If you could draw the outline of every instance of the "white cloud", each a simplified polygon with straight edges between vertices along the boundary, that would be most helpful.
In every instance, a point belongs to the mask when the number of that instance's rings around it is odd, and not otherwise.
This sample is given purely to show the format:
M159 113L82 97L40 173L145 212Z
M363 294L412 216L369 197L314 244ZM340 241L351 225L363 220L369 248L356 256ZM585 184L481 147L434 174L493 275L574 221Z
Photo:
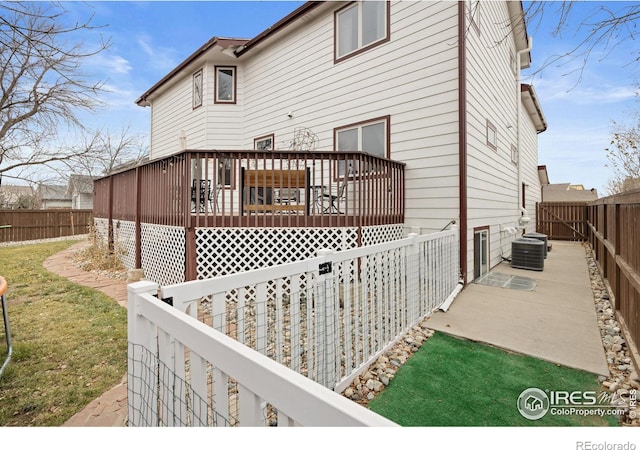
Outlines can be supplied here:
M176 56L176 49L172 47L160 46L154 44L151 37L147 35L141 35L137 38L137 42L143 53L149 57L149 67L150 67L156 70L167 72L173 69L178 63Z
M110 55L97 55L97 64L106 70L108 74L122 74L126 75L133 69L129 61L123 57L118 55L108 56Z
M575 86L569 84L559 79L557 82L540 82L536 83L536 89L544 100L545 103L550 103L556 101L571 102L580 105L626 102L635 98L638 94L638 88L633 86L611 85L588 86L582 84Z

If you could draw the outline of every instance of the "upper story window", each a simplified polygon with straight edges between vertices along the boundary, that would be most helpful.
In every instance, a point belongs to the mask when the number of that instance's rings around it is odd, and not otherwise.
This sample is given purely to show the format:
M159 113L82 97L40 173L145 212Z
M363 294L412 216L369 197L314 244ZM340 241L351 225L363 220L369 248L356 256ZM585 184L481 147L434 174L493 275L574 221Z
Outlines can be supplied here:
M472 0L467 2L467 5L469 17L469 21L471 25L476 31L479 35L480 31L480 27L479 23L480 17L480 0Z
M231 66L227 67L217 66L215 68L215 103L236 103L236 68Z
M388 41L390 32L389 27L390 7L388 1L359 1L348 5L335 13L335 62L336 62Z
M335 130L335 147L337 151L359 151L383 158L389 158L389 116L379 118L342 127ZM345 175L344 164L340 164L339 175ZM351 167L352 175L360 171L356 163L356 167ZM367 171L366 168L361 171Z
M497 129L495 125L488 120L487 119L486 126L486 142L488 146L494 150L497 150Z
M193 75L193 103L192 107L194 109L202 105L203 79L203 73L201 69Z
M511 145L511 160L516 166L518 163L519 156L518 154L518 150L516 146L515 145Z

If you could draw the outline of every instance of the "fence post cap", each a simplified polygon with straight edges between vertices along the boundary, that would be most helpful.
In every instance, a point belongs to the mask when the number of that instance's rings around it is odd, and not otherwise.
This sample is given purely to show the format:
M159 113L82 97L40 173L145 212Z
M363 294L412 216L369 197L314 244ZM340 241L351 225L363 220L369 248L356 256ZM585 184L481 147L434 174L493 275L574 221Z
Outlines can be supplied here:
M157 292L159 285L156 283L147 280L144 280L132 283L127 285L127 289L128 293L133 294L139 294L144 293L151 292L155 294Z

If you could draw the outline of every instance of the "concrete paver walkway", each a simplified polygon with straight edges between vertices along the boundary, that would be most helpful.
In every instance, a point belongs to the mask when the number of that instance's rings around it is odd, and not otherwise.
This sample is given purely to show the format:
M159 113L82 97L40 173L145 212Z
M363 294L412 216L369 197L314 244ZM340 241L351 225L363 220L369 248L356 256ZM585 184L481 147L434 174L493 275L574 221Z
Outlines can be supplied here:
M73 253L89 245L88 241L82 241L50 257L43 263L44 267L51 272L64 277L75 283L96 289L113 298L123 307L127 307L127 289L125 280L118 280L84 271L76 266L73 261ZM119 384L115 386L93 401L82 410L69 419L63 426L76 426L97 427L126 426L127 420L127 384L125 375Z
M509 263L501 263L493 271L532 278L538 282L533 291L522 291L471 283L459 294L448 311L435 313L427 322L430 328L476 341L484 342L506 349L556 363L602 375L610 375L597 321L584 247L579 243L554 241L552 250L545 259L544 268L541 272L511 268Z

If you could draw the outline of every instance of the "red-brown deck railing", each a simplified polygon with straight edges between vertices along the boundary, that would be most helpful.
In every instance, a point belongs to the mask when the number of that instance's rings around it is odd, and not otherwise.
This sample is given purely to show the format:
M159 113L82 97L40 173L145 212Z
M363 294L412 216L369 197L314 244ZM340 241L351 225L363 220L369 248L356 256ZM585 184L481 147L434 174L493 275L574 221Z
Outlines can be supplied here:
M144 165L99 179L95 182L94 217L167 225L190 227L326 227L361 226L400 223L404 222L404 164L360 152L224 151L186 151L179 154L150 162ZM254 175L249 180L248 171Z
M94 218L108 219L109 241L113 245L113 223L119 221L135 222L136 242L140 242L140 223L185 227L188 240L192 241L195 227L355 227L404 223L404 164L360 152L238 151L200 151L188 150L98 179L94 184ZM136 247L136 267L140 267L140 247Z

